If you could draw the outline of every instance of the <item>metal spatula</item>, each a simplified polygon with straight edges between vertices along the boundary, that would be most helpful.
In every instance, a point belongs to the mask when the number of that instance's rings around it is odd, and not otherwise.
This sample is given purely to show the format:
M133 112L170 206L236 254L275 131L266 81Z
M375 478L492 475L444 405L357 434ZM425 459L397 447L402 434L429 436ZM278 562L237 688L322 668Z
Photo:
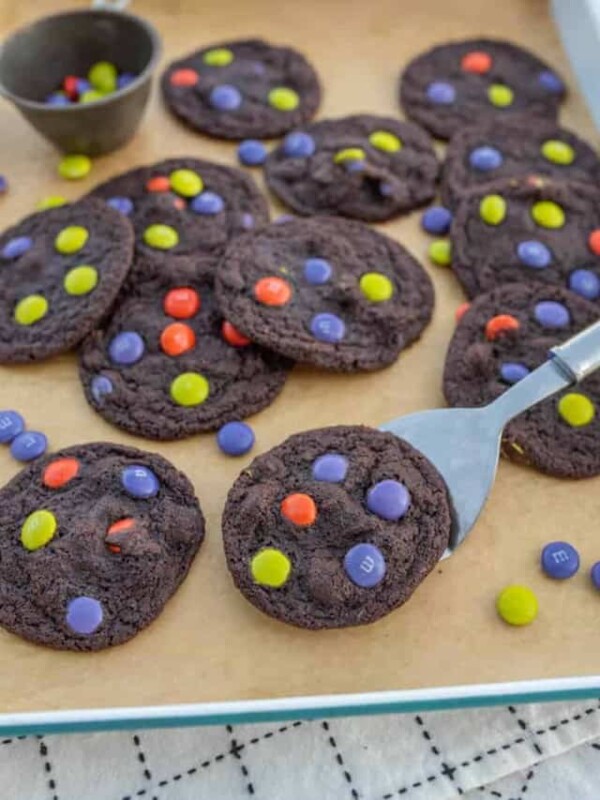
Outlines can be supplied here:
M472 408L435 409L400 417L383 424L380 428L406 440L425 455L436 467L446 482L453 510L453 523L449 546L443 557L450 556L466 537L475 523L485 503L494 481L498 463L501 436L504 426L518 414L562 390L582 380L600 366L600 321L558 346L551 349L549 360L518 382L487 406Z

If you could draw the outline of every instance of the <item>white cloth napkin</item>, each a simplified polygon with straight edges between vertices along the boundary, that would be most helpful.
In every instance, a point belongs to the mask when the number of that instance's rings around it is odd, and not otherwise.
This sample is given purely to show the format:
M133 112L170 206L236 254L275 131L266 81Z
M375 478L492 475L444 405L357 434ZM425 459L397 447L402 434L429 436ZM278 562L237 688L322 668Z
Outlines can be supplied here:
M0 739L0 782L3 800L247 800L426 800L460 797L471 800L596 800L600 797L600 700L591 700L573 704L532 705L475 710L252 725L227 726Z

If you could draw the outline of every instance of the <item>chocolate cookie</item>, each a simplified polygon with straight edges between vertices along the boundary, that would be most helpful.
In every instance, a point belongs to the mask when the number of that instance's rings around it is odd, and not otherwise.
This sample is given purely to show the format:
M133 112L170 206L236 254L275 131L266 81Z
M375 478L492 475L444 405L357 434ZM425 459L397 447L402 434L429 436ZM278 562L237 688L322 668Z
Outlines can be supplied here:
M435 195L439 165L429 136L416 125L386 117L363 114L313 123L289 134L269 156L266 163L266 176L269 187L287 205L300 214L336 214L368 221L381 221L412 210L430 201Z
M0 285L0 363L38 361L71 349L90 331L109 310L129 270L133 252L133 237L131 226L118 213L96 200L85 201L33 214L0 235L0 267L2 274Z
M193 129L215 137L229 139L243 139L247 137L266 138L279 136L312 118L320 105L321 91L318 78L313 68L302 54L290 47L278 47L257 39L221 43L206 47L170 64L163 74L161 82L164 99L169 109L179 118Z
M560 287L530 282L505 285L477 298L459 321L447 353L444 374L444 393L449 405L465 407L479 406L489 403L548 359L550 349L598 320L597 306ZM600 373L594 373L580 384L542 402L518 416L504 430L502 453L512 460L531 465L544 472L558 477L581 478L600 474Z
M346 371L373 370L386 366L395 360L403 348L419 337L431 317L434 297L432 284L427 274L409 253L396 242L360 223L336 218L320 217L274 224L231 244L220 264L217 276L217 297L224 314L243 333L258 343L296 360L308 362L327 369Z
M529 179L511 179L487 185L464 196L456 210L451 229L452 267L468 296L473 297L506 282L533 280L567 287L591 301L600 297L600 191L588 185L559 182L533 177Z
M127 641L156 618L186 575L204 537L204 520L190 481L161 456L118 445L101 443L74 446L39 460L22 471L0 491L0 625L29 641L60 649L95 651Z
M80 350L80 375L88 403L108 421L134 434L154 439L180 439L199 432L216 429L226 422L248 416L270 404L283 387L292 362L251 343L223 318L215 303L212 264L202 270L195 258L179 259L175 265L167 255L158 269L138 255L133 272L146 277L128 283L111 318L85 340Z
M440 139L448 139L463 127L476 121L503 120L517 114L526 114L554 120L566 92L564 82L548 65L527 50L508 42L497 40L477 39L439 45L412 60L402 74L399 89L401 103L407 115Z
M496 180L526 176L544 176L556 181L582 182L598 185L600 181L600 161L592 147L574 133L551 122L527 117L516 117L502 122L497 121L468 126L454 135L447 149L442 174L441 194L445 205L454 206L465 192Z
M223 515L223 539L228 566L237 587L254 606L274 618L308 629L337 628L374 622L406 602L437 563L448 544L451 526L450 508L445 483L432 464L406 442L392 435L362 426L341 426L299 433L252 462L230 490Z
M172 256L192 256L197 260L214 262L221 257L228 240L250 229L261 227L268 222L268 208L254 181L240 170L205 161L178 157L127 172L96 187L91 194L103 199L130 219L135 230L137 251L147 259L155 256L163 264L165 252Z

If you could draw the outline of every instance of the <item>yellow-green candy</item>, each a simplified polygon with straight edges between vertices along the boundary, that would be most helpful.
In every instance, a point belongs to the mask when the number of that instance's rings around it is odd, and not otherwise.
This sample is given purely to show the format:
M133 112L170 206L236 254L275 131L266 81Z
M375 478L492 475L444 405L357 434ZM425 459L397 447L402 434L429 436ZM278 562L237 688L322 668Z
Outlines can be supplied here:
M291 111L296 109L300 103L300 99L297 93L292 89L284 87L276 87L271 90L268 95L268 103L274 108L280 111Z
M88 75L88 79L94 88L100 92L105 93L115 92L117 85L117 79L118 75L116 67L111 63L106 61L102 61L94 64L89 71Z
M70 270L66 275L64 279L64 287L66 292L71 295L78 296L84 295L90 293L96 286L98 282L98 272L94 267L87 265L80 265Z
M67 202L66 198L58 195L52 195L41 199L36 206L36 210L45 210L62 206L66 204Z
M36 550L46 545L54 536L58 527L56 518L50 511L44 510L37 510L30 514L26 519L21 529L20 541L25 548L30 551Z
M146 228L143 235L144 241L147 245L155 249L166 250L173 248L179 243L179 236L176 230L170 226L161 224L154 224Z
M87 176L91 169L91 161L89 157L85 155L74 154L64 156L59 163L58 170L60 176L68 180L76 180L81 179Z
M431 261L438 266L448 266L451 264L452 256L451 244L449 240L439 239L431 243L428 250L428 254Z
M193 171L188 169L180 169L173 171L170 175L170 185L173 190L181 196L190 198L200 194L203 189L203 182L199 175Z
M68 226L59 232L55 240L55 247L58 252L62 254L72 254L77 252L83 248L89 237L87 229L81 226Z
M565 222L565 215L562 207L552 201L539 201L534 204L531 210L531 214L534 220L539 226L552 229L561 228Z
M595 407L588 397L580 393L573 392L565 395L558 401L558 412L562 419L569 425L573 427L583 427L589 424L595 416Z
M517 585L513 585L505 588L498 596L496 602L496 608L501 618L510 625L519 626L527 625L534 621L538 613L538 602L536 597L532 590L525 586Z
M502 223L505 218L507 205L503 197L496 194L484 196L480 203L479 210L481 219L488 225L498 225Z
M382 151L390 153L398 152L402 147L403 145L400 139L395 135L386 131L378 130L369 135L369 141L372 146Z
M95 89L91 89L84 92L79 98L79 102L85 104L91 103L102 99L106 94Z
M273 588L278 588L285 584L291 571L291 564L290 560L284 553L277 549L273 548L265 548L254 555L251 561L250 568L253 580L257 583L261 585Z
M337 152L333 158L335 164L351 161L363 161L367 158L364 149L355 147L357 148L346 148Z
M25 296L20 300L15 307L14 316L16 322L21 325L27 326L32 325L43 318L48 313L48 301L42 295L36 294Z
M181 374L171 382L170 392L172 399L179 405L187 407L199 405L205 401L209 395L210 388L208 380L204 376L199 373L188 372Z
M362 292L369 301L374 303L386 301L390 299L394 292L394 287L392 281L386 276L380 273L372 272L364 274L360 279L359 285Z
M508 107L513 103L514 95L513 90L502 84L492 84L488 90L488 98L491 104L497 107Z
M546 140L541 147L541 153L545 159L553 163L566 166L571 164L574 160L575 156L575 152L572 146L559 140Z
M229 65L234 59L234 55L229 49L223 48L215 48L206 52L203 56L203 61L206 65L216 67L223 67Z

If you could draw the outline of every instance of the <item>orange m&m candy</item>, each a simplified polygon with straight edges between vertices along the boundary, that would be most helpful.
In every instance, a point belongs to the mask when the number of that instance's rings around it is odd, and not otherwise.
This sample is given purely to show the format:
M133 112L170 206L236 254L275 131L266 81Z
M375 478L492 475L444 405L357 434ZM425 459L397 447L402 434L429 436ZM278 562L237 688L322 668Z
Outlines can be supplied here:
M486 323L485 334L486 338L491 341L496 339L501 335L510 331L516 331L520 326L520 322L514 317L503 313L492 318Z
M44 471L42 479L45 486L49 488L56 489L60 488L71 480L78 474L80 466L79 461L74 458L62 458L54 461L49 464Z
M249 345L251 341L237 330L231 323L225 320L222 324L222 335L227 343L235 347L243 347Z
M315 502L309 495L301 493L294 493L285 497L281 504L281 512L284 517L296 525L303 527L312 525L316 519L317 515L317 508Z
M132 528L135 522L134 518L123 518L114 523L108 528L107 536L115 535L113 534ZM115 553L121 552L121 548L118 544L108 544L107 545L109 550Z
M181 87L188 87L193 86L199 81L199 75L195 70L187 68L182 68L171 73L169 80L172 86Z
M200 309L201 301L200 297L194 289L186 287L179 287L169 291L165 297L163 307L166 314L177 319L187 319L192 317Z
M172 323L163 330L160 337L160 344L163 351L170 356L176 356L188 351L195 346L196 339L194 331L187 325L183 323Z
M596 255L600 255L600 229L596 229L589 234L588 241L588 245L591 251Z
M256 298L261 304L271 306L282 306L288 303L292 294L292 290L290 284L286 281L276 276L269 276L261 279L254 285L254 294Z
M164 176L156 176L149 179L146 184L146 190L149 192L164 192L169 191L170 187L170 182L168 177Z
M490 55L483 51L471 51L463 56L461 60L461 68L465 71L478 74L483 74L488 72L492 65L492 59Z
M460 320L464 315L469 308L471 304L468 302L464 302L458 306L455 312L455 318L456 322L460 321Z

